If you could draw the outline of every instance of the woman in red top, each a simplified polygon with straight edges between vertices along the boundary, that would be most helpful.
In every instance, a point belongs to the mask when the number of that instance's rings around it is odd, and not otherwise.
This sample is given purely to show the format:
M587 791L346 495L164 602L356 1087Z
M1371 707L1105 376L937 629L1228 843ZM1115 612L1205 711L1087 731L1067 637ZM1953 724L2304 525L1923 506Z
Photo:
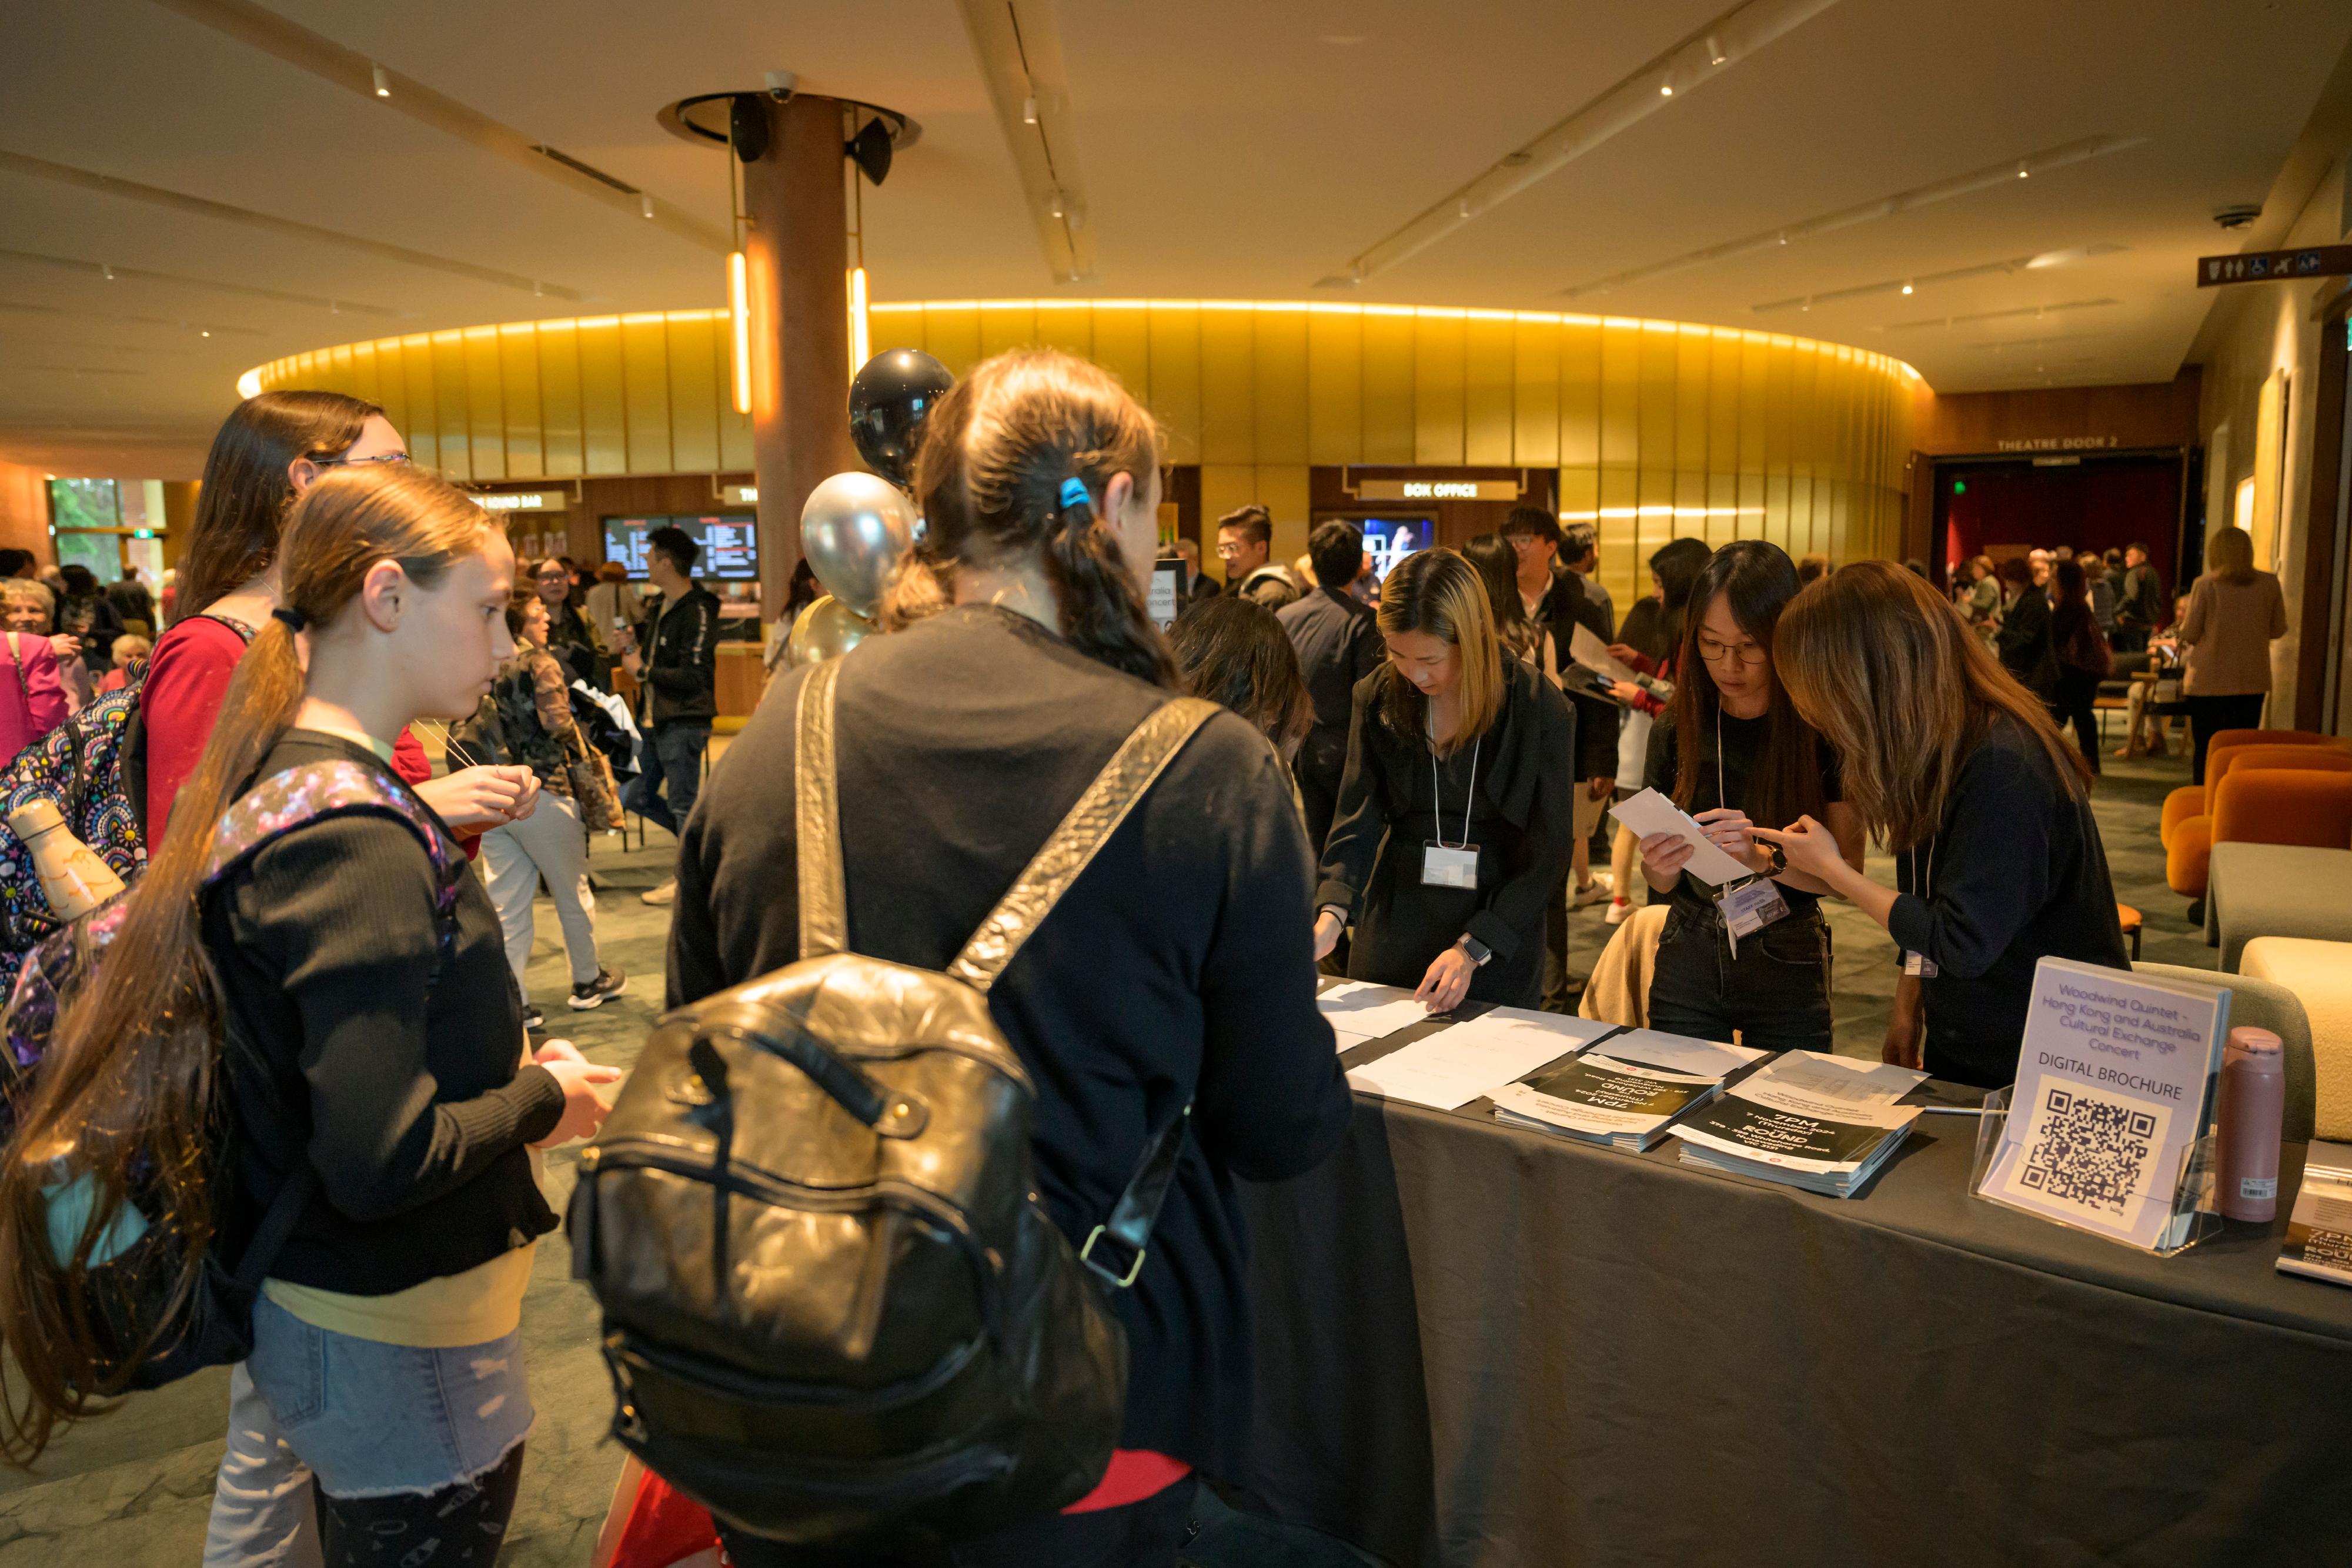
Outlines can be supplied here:
M177 571L173 622L155 644L140 706L148 743L144 835L150 847L162 845L174 799L196 769L247 643L281 605L278 551L280 531L297 497L322 475L339 466L406 463L404 442L377 406L331 392L264 392L241 403L224 423L208 455L188 552ZM229 1440L218 1473L206 1562L241 1561L242 1542L316 1540L309 1471L280 1439L274 1417L242 1364L232 1372ZM431 762L404 727L395 742L393 767L474 852L481 831L528 817L535 806L539 781L528 768L470 768L434 779Z
M232 674L252 632L279 606L276 554L279 530L295 497L331 467L408 461L404 442L376 405L326 392L272 392L245 401L224 423L208 455L188 552L177 571L175 609L184 611L154 646L141 706L148 749L144 828L148 843L160 845L174 799L203 753ZM469 768L433 780L430 761L413 736L404 731L395 748L394 766L457 832L468 836L527 815L535 802L536 779L524 768Z

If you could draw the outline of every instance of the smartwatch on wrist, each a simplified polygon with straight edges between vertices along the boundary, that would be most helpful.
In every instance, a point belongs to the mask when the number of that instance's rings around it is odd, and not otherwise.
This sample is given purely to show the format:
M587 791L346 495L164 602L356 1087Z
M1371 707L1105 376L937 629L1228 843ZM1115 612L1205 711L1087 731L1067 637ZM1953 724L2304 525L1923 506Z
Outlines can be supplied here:
M1456 944L1477 967L1484 967L1493 956L1492 949L1471 936L1465 935Z
M1787 871L1788 865L1784 847L1777 843L1769 844L1769 874L1778 875Z

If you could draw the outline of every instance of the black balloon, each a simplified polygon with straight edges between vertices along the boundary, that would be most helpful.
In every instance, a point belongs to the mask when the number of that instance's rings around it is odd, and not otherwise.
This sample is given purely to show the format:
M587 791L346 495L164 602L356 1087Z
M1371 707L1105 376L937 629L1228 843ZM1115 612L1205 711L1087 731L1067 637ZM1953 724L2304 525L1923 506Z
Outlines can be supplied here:
M902 487L909 486L918 440L933 406L954 384L954 378L941 363L920 350L899 349L877 355L861 369L853 382L849 404L849 421L853 441L862 459L875 471Z

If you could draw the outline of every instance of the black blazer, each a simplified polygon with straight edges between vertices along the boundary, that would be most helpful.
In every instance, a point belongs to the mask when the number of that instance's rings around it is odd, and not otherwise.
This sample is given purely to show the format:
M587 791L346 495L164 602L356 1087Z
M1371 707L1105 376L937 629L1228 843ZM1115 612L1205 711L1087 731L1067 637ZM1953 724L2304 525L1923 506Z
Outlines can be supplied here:
M1345 591L1322 587L1275 612L1296 649L1314 713L1314 732L1338 737L1342 755L1352 706L1352 693L1357 684L1379 666L1384 649L1372 610Z
M2021 682L2046 699L2055 693L2060 670L2052 632L2052 611L2043 589L2029 585L2007 608L1995 643L2000 660Z
M989 1009L1038 1086L1033 1144L1045 1207L1075 1244L1109 1212L1151 1133L1192 1103L1191 1135L1136 1288L1113 1294L1129 1337L1129 1384L1121 1447L1157 1450L1220 1475L1236 1475L1251 1426L1252 1358L1245 1236L1233 1179L1282 1180L1315 1166L1345 1134L1353 1103L1315 998L1307 848L1283 762L1246 721L1221 713L1178 753L991 990ZM838 680L838 773L852 949L864 955L936 970L950 962L1119 744L1169 694L1085 657L1036 623L1001 609L967 605L860 647ZM684 1005L798 958L794 742L800 671L783 674L713 771L681 841L668 976L668 1005Z
M1607 644L1615 636L1606 611L1587 592L1581 577L1564 569L1553 568L1553 584L1538 605L1534 619L1552 635L1559 669L1568 674L1568 694L1577 719L1576 772L1580 779L1615 776L1621 711L1615 703L1583 692L1570 653L1574 626L1582 624Z
M1349 973L1392 985L1417 986L1428 963L1465 932L1496 955L1473 985L1471 997L1532 1006L1539 977L1547 907L1569 871L1573 838L1576 716L1564 696L1530 666L1506 659L1504 707L1479 747L1474 813L1481 821L1481 886L1475 899L1419 886L1419 855L1431 831L1421 789L1430 779L1433 756L1424 739L1400 737L1385 722L1377 705L1384 676L1377 672L1356 687L1348 758L1314 906L1340 908L1357 924Z

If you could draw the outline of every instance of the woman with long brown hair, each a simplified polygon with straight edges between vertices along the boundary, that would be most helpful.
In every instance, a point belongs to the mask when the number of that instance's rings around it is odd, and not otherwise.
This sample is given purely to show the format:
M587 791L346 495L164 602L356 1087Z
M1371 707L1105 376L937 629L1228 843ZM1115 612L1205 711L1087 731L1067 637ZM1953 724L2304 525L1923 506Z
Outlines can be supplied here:
M1185 740L987 995L991 1012L1037 1085L1032 1144L1044 1206L1075 1245L1102 1218L1153 1134L1191 1103L1182 1158L1132 1288L1114 1292L1128 1330L1129 1382L1118 1448L1095 1492L1034 1523L950 1543L954 1562L975 1568L1171 1563L1185 1538L1196 1469L1239 1474L1251 1429L1246 1244L1230 1179L1279 1180L1312 1167L1342 1136L1351 1112L1329 1030L1315 1009L1316 970L1302 915L1311 895L1309 852L1282 758L1247 722L1221 712ZM914 488L926 521L923 583L944 601L898 632L867 640L838 662L835 749L850 950L928 969L945 969L1122 743L1181 691L1167 646L1146 614L1145 585L1156 554L1160 452L1151 416L1103 370L1055 351L1025 350L982 361L935 405L916 460ZM801 956L795 773L801 694L820 665L782 673L711 778L680 843L667 1000L690 1004ZM720 1526L740 1568L932 1561L913 1552L805 1551Z
M1904 954L1885 1058L1960 1082L1993 1087L2013 1082L2035 966L2043 956L2129 968L2102 841L2088 802L2089 770L2058 732L2040 697L2017 682L1928 586L1891 561L1857 561L1798 597L1782 614L1775 638L1776 666L1794 708L1836 751L1845 795L1865 828L1896 854L1897 886L1890 891L1849 863L1830 831L1810 816L1785 831L1751 828L1753 836L1782 847L1787 862L1885 926Z
M1405 558L1384 581L1377 622L1390 657L1357 687L1348 760L1316 898L1318 957L1331 951L1348 923L1356 927L1348 962L1351 977L1413 989L1433 1012L1473 998L1533 1009L1539 1002L1547 904L1562 888L1570 859L1575 779L1574 715L1559 689L1498 644L1487 590L1477 570L1453 549L1436 547Z
M252 1353L236 1373L319 1497L318 1527L329 1562L387 1534L453 1523L494 1538L511 1505L530 1412L516 1333L533 1239L554 1227L526 1150L592 1133L603 1114L593 1086L619 1076L557 1046L519 1069L522 1029L494 911L475 878L459 874L449 909L441 868L420 830L389 811L317 815L215 873L215 827L240 799L299 810L278 776L316 763L361 770L384 795L408 791L389 767L393 740L411 720L472 712L503 653L512 558L497 528L461 493L423 473L377 470L322 478L294 511L282 557L282 598L239 665L173 828L131 896L95 981L67 991L40 1070L16 1100L13 1138L0 1158L0 1342L24 1391L0 1409L0 1437L21 1458L39 1451L56 1421L88 1415L87 1395L118 1375L84 1321L55 1310L60 1288L40 1190L60 1145L95 1188L79 1242L110 1236L130 1203L165 1218L182 1291L209 1252L241 1260L270 1203L291 1186L304 1193L252 1309ZM208 1558L243 1563L286 1542L237 1538L217 1514Z
M1833 753L1793 709L1774 668L1775 632L1786 607L1799 594L1798 570L1781 548L1764 540L1740 540L1717 550L1697 575L1690 597L1674 706L1651 732L1644 782L1695 815L1708 838L1755 873L1752 883L1710 888L1684 872L1694 848L1675 834L1654 835L1639 842L1645 879L1670 904L1654 967L1647 1019L1655 1029L1727 1042L1735 1030L1750 1045L1828 1051L1832 1049L1831 934L1819 904L1826 884L1783 861L1751 832L1757 823L1786 824L1811 815L1824 821L1848 866L1860 870L1864 835L1858 816L1844 800Z
M142 799L135 802L148 846L162 841L176 794L198 765L236 668L250 640L280 602L279 538L296 500L319 478L332 472L406 466L405 443L378 406L341 394L305 391L263 392L238 404L218 430L208 455L184 559L179 570L173 622L153 647L140 706L144 759ZM468 833L529 815L537 789L527 769L468 768L434 780L430 762L416 739L404 732L396 743L396 766L453 827Z

